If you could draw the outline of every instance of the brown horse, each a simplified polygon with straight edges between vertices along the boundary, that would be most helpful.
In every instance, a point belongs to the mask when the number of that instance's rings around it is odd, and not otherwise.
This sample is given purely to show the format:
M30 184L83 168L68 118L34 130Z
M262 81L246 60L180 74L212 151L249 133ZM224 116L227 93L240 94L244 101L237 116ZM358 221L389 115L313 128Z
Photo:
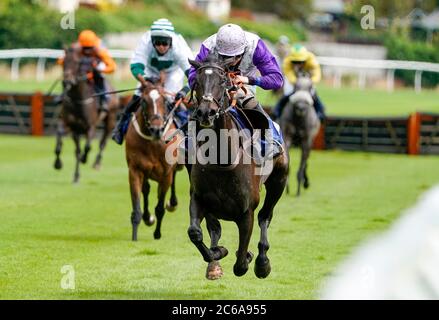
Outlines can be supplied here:
M71 131L75 146L75 150L76 164L73 182L77 183L80 177L79 168L80 162L86 163L92 140L95 136L96 128L100 121L104 121L104 130L99 147L99 152L93 166L96 170L101 167L102 154L108 138L112 130L115 125L117 112L120 107L119 99L115 96L111 96L108 106L108 112L99 112L99 103L98 98L93 97L94 92L92 77L89 76L93 71L94 58L83 56L79 47L72 46L65 50L65 55L63 67L63 85L64 89L62 99L62 109L60 118L58 122L56 138L56 150L55 148L56 159L54 165L55 169L59 170L63 167L60 155L62 148L62 137L66 131ZM80 139L81 135L86 135L86 142L83 153L81 154Z
M171 196L166 208L170 212L175 211L178 204L175 189L175 178L177 169L182 167L167 161L165 155L168 144L164 142L165 136L176 128L173 122L173 118L167 113L165 93L163 87L164 80L163 73L158 83L152 84L141 79L143 88L141 97L140 108L134 113L126 135L126 158L129 170L129 178L132 206L131 222L132 226L132 240L137 241L138 227L142 218L147 226L152 226L155 220L148 210L148 198L150 190L149 179L158 182L158 202L155 208L155 214L157 222L154 234L155 239L161 239L161 225L165 210L165 199L167 191L171 186ZM143 215L141 208L141 193L143 193L144 208Z
M284 152L272 159L272 169L264 175L258 174L258 167L253 157L244 161L244 152L238 140L232 138L232 143L227 144L228 151L219 145L222 143L214 143L214 147L209 149L209 158L215 153L214 157L222 158L223 153L241 155L237 158L230 156L228 164L202 163L197 155L195 163L189 168L190 176L190 223L188 234L191 240L208 264L207 268L206 277L211 280L220 278L223 273L218 261L228 254L228 249L217 245L221 235L221 227L219 219L233 221L237 224L239 231L239 244L234 267L234 274L239 277L245 274L254 255L248 249L253 227L254 212L260 202L260 186L264 182L266 190L266 195L262 209L258 212L258 221L261 232L258 247L259 253L256 259L254 271L257 277L264 278L268 276L271 270L270 262L266 254L269 247L267 236L269 225L273 215L273 210L283 192L287 179L288 161ZM240 128L230 111L231 102L227 87L231 84L227 74L228 62L216 62L213 57L206 62L189 61L197 71L195 88L197 104L193 114L198 133L202 132L200 128L207 129L214 133L212 137L219 137L225 128L228 132L239 132ZM204 244L202 231L200 224L205 217L207 226L211 241L210 249ZM236 107L237 112L245 112ZM205 144L196 142L199 146Z

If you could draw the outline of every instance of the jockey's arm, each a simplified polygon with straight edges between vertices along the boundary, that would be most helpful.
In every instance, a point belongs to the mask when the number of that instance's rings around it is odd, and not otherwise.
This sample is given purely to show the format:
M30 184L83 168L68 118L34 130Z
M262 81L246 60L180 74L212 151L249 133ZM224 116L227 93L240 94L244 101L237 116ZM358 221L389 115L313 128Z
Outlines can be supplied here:
M97 52L98 57L101 61L97 68L100 72L104 73L109 74L114 72L116 68L116 64L114 60L106 49L99 49L98 54Z
M249 77L248 80L249 84L258 86L266 90L273 90L280 89L283 85L283 77L278 65L276 59L266 46L264 42L260 38L259 40L253 56L253 62L256 67L259 71L261 75L260 77Z
M294 85L296 83L297 79L294 69L293 64L289 56L288 56L284 59L283 64L283 68L284 74L287 79L290 83Z
M306 65L308 70L306 70L310 73L313 84L316 84L320 82L322 74L321 73L321 69L320 65L314 55L311 55L310 59L307 61Z

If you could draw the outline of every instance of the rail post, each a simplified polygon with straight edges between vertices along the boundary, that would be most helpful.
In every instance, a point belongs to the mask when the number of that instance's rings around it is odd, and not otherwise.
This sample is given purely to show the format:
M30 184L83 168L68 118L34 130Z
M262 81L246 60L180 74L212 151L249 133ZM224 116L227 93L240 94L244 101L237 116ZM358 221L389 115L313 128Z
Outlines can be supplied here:
M420 139L421 121L421 117L420 113L417 112L410 115L408 120L407 131L407 153L410 155L418 155L420 152Z
M31 101L31 134L35 136L40 136L44 135L44 102L43 97L41 92L37 92L32 96Z
M314 140L313 147L313 149L320 150L324 150L325 148L325 126L323 123L320 127L319 131Z

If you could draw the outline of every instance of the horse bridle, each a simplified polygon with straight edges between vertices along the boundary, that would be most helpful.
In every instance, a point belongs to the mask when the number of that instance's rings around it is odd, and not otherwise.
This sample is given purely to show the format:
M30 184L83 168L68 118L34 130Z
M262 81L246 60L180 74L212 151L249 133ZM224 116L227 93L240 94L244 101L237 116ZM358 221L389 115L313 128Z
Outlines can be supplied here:
M147 103L142 94L141 112L144 122L144 127L151 133L151 121L156 120L163 120L163 125L159 128L163 135L165 134L173 120L173 115L176 108L178 107L179 103L174 105L170 112L168 112L164 118L161 114L156 113L151 116L150 117L146 111L146 107ZM165 95L173 95L166 91L160 86L151 86L150 92L155 89L159 93L160 97L164 98L165 104L165 110L168 109L166 105L167 101Z
M206 64L197 68L197 73L204 69L215 69L220 71L222 76L228 76L222 84L226 83L231 84L224 86L224 92L219 101L209 93L206 95L205 93L201 98L201 100L209 103L213 102L217 105L218 109L212 116L215 120L216 119L230 111L230 109L234 107L234 105L230 105L230 102L234 99L230 92L236 92L239 88L233 85L232 84L232 77L236 74L232 72L228 72L223 68L215 64ZM226 97L229 99L229 102L226 108L224 101ZM197 120L196 116L192 115L192 119ZM194 110L194 114L195 114L198 108ZM195 86L192 90L195 90Z

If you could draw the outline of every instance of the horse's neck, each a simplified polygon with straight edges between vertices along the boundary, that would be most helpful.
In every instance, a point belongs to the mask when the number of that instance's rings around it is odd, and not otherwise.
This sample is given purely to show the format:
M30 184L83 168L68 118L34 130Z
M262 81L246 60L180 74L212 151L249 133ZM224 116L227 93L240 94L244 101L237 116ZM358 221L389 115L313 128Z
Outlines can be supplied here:
M67 94L70 99L74 102L80 102L85 100L91 97L92 93L90 86L86 81L81 81L76 85L72 86L68 92L67 90Z
M136 120L139 126L140 131L144 134L146 135L150 135L150 131L149 130L146 126L145 117L145 109L144 111L145 106L142 104L146 103L142 100L136 112L135 113Z

